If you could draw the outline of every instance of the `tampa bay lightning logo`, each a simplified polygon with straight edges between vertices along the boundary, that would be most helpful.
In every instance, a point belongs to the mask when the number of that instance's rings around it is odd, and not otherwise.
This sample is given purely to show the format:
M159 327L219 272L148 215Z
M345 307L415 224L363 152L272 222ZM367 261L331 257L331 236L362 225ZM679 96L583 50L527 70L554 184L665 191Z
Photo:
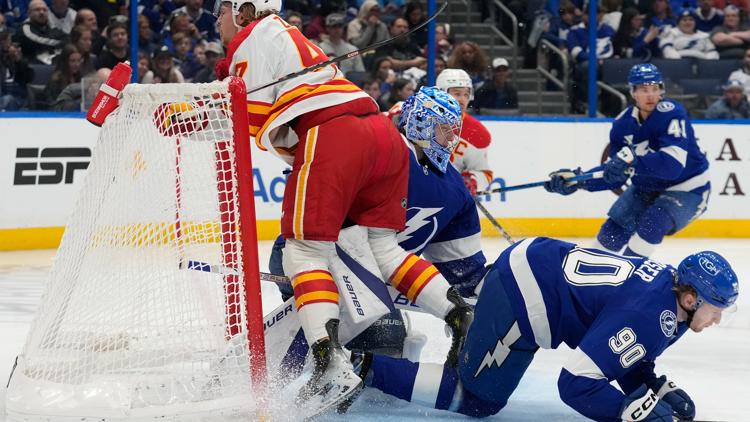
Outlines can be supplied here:
M407 209L407 220L405 229L397 234L397 240L408 252L417 252L422 250L435 235L438 229L437 214L444 208L431 208L411 207ZM421 242L415 245L414 242ZM408 241L413 238L415 240Z
M698 259L701 268L707 273L712 276L716 276L721 271L716 267L715 263L706 257L703 256Z
M675 107L674 103L667 101L662 101L658 103L656 109L660 112L668 112L674 109Z
M664 310L660 316L660 323L661 329L665 336L669 338L673 336L677 326L676 315L672 311L668 310Z

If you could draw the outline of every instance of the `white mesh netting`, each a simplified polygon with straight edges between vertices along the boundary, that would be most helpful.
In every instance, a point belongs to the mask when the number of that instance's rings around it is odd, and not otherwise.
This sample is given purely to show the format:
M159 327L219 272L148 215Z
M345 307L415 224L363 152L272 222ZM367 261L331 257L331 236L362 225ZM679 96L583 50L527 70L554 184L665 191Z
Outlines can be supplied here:
M252 405L241 259L232 123L227 83L127 86L119 107L102 128L84 184L60 245L45 293L9 386L6 399L8 413L17 417L36 415L96 417L145 417L245 409ZM190 268L199 262L202 271Z

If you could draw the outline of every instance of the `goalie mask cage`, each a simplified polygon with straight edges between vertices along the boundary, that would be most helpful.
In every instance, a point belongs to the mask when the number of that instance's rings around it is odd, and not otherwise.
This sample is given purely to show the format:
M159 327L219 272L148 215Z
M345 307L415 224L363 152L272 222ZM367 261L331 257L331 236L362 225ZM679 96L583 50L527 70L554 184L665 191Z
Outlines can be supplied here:
M45 291L26 342L10 380L5 407L12 420L92 420L172 418L202 414L221 415L254 410L264 382L265 363L261 301L245 87L242 81L234 77L231 81L200 84L130 85L124 90L119 109L108 117L102 128L83 187L65 231Z

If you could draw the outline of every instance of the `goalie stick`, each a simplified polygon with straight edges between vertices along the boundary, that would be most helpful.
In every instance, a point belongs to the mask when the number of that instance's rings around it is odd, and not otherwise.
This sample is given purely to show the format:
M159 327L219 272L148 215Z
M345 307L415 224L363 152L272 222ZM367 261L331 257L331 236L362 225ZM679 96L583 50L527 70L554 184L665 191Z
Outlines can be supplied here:
M499 223L491 214L481 203L477 197L474 197L474 200L477 207L488 219L490 222L512 246L515 242L515 241L510 235Z
M328 60L305 68L297 72L292 73L270 82L247 89L247 95L297 77L330 65L354 58L408 36L419 30L428 24L444 11L448 4L446 0L441 7L435 13L420 24L409 30L409 31L393 37L371 45L351 52Z
M533 182L519 185L517 185L497 188L489 190L477 192L476 196L494 193L500 193L543 186L548 180L544 181ZM567 182L575 182L589 180L602 177L604 172L600 171L596 171L598 172L586 173L564 179Z

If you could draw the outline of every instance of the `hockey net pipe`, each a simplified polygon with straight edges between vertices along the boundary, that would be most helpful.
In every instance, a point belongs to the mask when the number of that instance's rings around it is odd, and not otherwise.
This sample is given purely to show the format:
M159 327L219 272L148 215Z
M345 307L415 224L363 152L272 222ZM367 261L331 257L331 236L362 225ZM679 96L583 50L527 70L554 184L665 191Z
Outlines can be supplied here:
M119 109L109 116L100 133L85 182L68 223L43 296L22 353L18 358L5 399L8 415L24 419L37 415L57 421L67 417L132 418L246 412L260 403L266 373L252 175L244 82L234 77L231 81L206 84L129 85L124 91ZM208 262L233 271L218 273L190 270L189 261Z

